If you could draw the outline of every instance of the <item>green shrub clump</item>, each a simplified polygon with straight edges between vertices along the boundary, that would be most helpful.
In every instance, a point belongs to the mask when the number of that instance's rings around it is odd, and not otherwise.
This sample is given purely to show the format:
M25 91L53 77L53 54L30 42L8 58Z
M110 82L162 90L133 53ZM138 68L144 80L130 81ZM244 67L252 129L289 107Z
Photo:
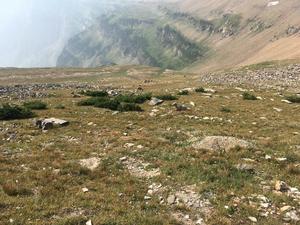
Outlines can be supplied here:
M257 97L254 95L250 93L246 92L244 92L243 95L243 99L246 100L257 100Z
M31 101L23 103L23 106L26 108L33 110L42 110L47 109L47 104L41 101L37 100L35 101Z
M104 99L100 100L100 98L94 105L95 107L100 108L104 108L112 110L118 110L120 103L119 101L112 99Z
M222 112L229 113L231 112L231 109L227 107L221 107L220 111Z
M293 96L287 96L286 99L287 100L293 103L300 103L300 96L296 95L291 95Z
M140 106L134 103L120 103L120 105L118 107L118 111L123 112L133 111L142 112L143 110Z
M163 95L159 95L155 97L157 98L165 101L169 101L178 100L178 97L174 96L170 94L165 94Z
M81 94L92 97L107 97L108 95L109 94L105 91L94 91L86 90L88 91L83 91L79 93Z
M179 91L178 95L189 95L189 91L187 90L183 90Z
M125 98L126 99L118 97L117 98L101 97L94 97L92 98L86 99L81 101L77 103L77 105L82 106L93 106L99 108L103 108L118 111L124 112L125 111L143 111L140 106L139 106L134 102L136 101L131 102L125 102L125 100L128 100L129 101L129 99ZM140 102L141 101L138 97L138 101L137 99L136 102Z
M142 104L148 100L150 100L152 96L152 94L150 93L144 93L146 94L134 95L120 95L116 97L116 101L117 100L120 102L131 103Z
M200 88L196 88L195 91L195 92L202 93L206 93L205 89L202 87L198 87Z
M97 103L109 100L109 98L101 97L94 97L86 99L85 99L78 102L77 105L80 106L95 106Z
M35 114L29 109L24 107L16 106L12 106L8 104L5 104L0 107L0 120L7 120L22 119L31 118L35 116Z

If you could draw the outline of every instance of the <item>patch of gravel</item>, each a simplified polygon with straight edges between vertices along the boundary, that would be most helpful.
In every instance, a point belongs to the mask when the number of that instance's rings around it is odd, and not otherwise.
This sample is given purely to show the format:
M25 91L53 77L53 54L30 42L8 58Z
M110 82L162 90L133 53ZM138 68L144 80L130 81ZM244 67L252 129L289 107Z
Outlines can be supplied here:
M124 157L120 159L120 160L125 167L126 167L131 175L135 177L142 178L152 178L160 175L161 173L159 168L148 168L152 165L149 163L147 163L140 160L128 157Z
M256 87L267 88L283 88L287 87L298 88L300 87L300 64L294 64L285 67L277 68L266 68L258 70L250 70L242 71L238 70L227 72L221 72L209 73L201 75L198 80L203 83L212 84L219 84L223 85L223 84L231 86L242 85L251 85Z

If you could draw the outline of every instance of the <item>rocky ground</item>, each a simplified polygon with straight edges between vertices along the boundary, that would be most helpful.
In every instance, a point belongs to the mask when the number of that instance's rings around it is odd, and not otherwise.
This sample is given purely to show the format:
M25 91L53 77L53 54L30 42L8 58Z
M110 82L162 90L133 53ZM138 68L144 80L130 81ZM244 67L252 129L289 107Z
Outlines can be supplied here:
M38 99L48 104L47 109L36 111L37 118L21 120L0 121L0 224L42 224L73 225L77 224L98 225L137 225L255 224L300 224L300 104L285 101L286 95L296 95L300 86L299 64L284 67L234 71L204 75L189 74L142 67L102 68L91 72L68 71L66 78L35 77L42 71L4 71L15 79L7 78L0 88L0 103L20 104L31 99ZM119 112L87 106L77 106L77 102L88 97L79 94L81 90L101 90L117 93L129 92L134 93L172 94L178 96L178 100L159 102L154 99L141 105L143 112ZM68 121L64 126L52 126L48 129L36 126L36 119L53 117ZM242 94L246 91L258 97L256 101L244 100ZM187 90L187 95L177 95L180 90ZM194 90L204 86L205 93ZM58 69L56 73L63 74Z

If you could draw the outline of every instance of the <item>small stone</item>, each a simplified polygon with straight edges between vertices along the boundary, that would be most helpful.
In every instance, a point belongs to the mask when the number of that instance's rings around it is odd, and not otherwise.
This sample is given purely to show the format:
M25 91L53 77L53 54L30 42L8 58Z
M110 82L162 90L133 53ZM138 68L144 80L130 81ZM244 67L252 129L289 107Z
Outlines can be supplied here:
M236 168L241 171L254 172L254 166L250 164L242 163L237 165L236 164Z
M91 220L88 220L86 223L86 225L93 225Z
M125 157L120 158L120 161L123 162L127 160L127 159L126 155Z
M134 144L132 143L127 143L123 146L126 148L130 148L134 146Z
M254 217L250 217L252 216L248 217L249 220L254 223L257 223L257 219Z
M289 187L285 182L281 181L276 181L275 184L275 190L278 191L283 192L287 192L289 189Z
M89 189L87 188L82 188L82 191L85 193L89 191Z
M288 104L292 104L293 103L287 100L280 100L283 102Z
M279 108L274 107L273 109L278 112L282 112L283 110Z
M266 160L270 160L272 157L268 155L266 155L265 158Z
M167 202L170 206L171 205L174 204L176 199L175 195L170 195L169 197L168 195Z
M143 149L143 146L142 145L138 145L137 148L139 149Z
M282 212L288 211L293 207L289 206L284 206L280 208L281 213Z
M150 196L144 196L144 200L151 200L152 197Z
M289 221L293 221L297 222L300 221L300 217L297 215L297 211L296 210L292 210L294 211L287 212L284 216L283 220L289 222Z
M281 162L283 162L287 160L288 159L283 157L281 158L276 158L276 161Z

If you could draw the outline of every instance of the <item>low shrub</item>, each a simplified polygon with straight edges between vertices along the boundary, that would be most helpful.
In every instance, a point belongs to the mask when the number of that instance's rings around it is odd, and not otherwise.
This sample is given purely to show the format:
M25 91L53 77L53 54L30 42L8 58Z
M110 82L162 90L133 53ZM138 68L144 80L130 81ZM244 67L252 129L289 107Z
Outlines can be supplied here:
M244 92L243 95L243 99L246 100L257 100L257 97L254 95L248 92Z
M7 120L22 119L31 118L35 116L35 115L30 109L23 107L13 105L5 104L0 107L0 120Z
M93 106L98 103L101 102L108 101L109 99L110 98L100 97L94 97L86 99L85 99L78 102L77 105L80 106Z
M300 96L296 95L291 95L293 96L287 96L285 99L293 103L300 103Z
M95 107L100 108L104 108L112 110L118 110L119 108L120 102L116 100L106 99L101 100L103 101L97 101L94 105Z
M202 93L206 93L205 89L202 87L198 87L200 88L196 88L195 91L195 92Z
M178 100L178 97L174 96L170 94L165 94L163 95L159 95L155 97L157 98L165 101L169 101Z
M55 106L55 109L65 109L65 106L63 104L59 104Z
M85 91L81 91L80 94L81 94L92 97L107 97L108 95L109 94L105 91L92 91L89 90Z
M187 90L183 90L179 91L178 95L189 95L189 91Z
M140 106L134 103L121 103L118 107L118 111L123 112L133 111L142 112L143 110Z
M31 101L23 103L23 106L26 108L33 110L42 110L47 109L47 104L41 101L37 100L35 101Z
M25 196L32 195L32 191L29 189L22 187L18 186L17 184L11 183L9 184L3 184L2 187L3 190L7 195L12 196Z
M230 113L231 111L232 110L227 107L221 107L220 111L223 112Z
M148 100L150 100L152 96L152 94L150 93L144 93L146 94L136 95L120 95L116 97L116 101L117 100L120 102L131 103L142 104Z

